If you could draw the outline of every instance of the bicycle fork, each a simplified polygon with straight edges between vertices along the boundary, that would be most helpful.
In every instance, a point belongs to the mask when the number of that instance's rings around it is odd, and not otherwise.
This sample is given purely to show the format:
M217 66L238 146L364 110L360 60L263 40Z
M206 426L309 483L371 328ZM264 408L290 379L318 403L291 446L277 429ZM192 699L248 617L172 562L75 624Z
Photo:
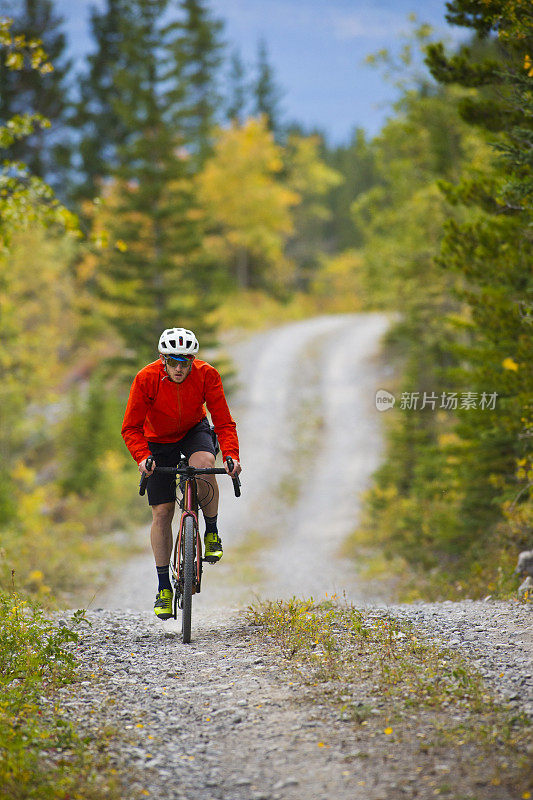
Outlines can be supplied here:
M194 503L192 481L186 481L184 496L184 511L182 512L176 545L175 556L171 571L175 592L174 617L177 618L177 608L182 608L183 586L183 576L182 572L183 556L183 533L186 519L191 516L194 521L195 534L195 580L192 589L193 594L200 593L201 589L202 567L202 552L199 529L199 522L197 513L191 509Z

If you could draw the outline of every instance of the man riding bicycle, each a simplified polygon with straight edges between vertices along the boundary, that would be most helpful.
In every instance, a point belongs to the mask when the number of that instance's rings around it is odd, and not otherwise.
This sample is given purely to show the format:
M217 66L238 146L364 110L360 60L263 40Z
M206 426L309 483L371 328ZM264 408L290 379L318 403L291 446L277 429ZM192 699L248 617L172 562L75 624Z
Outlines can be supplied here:
M205 404L210 413L222 452L225 471L233 477L241 472L236 426L228 407L219 373L213 366L195 358L200 346L193 332L182 327L163 330L158 344L159 358L139 371L132 384L122 427L122 436L141 473L152 475L147 485L148 501L152 509L151 541L158 577L158 587L154 610L160 620L171 618L173 594L169 574L172 539L171 525L175 507L175 478L167 473L154 472L155 466L177 466L181 454L187 457L190 465L199 468L212 468L215 463L215 438L206 416ZM204 554L206 562L216 563L223 555L222 542L218 534L217 522L219 493L215 475L204 475L210 485L209 500L202 505L205 523ZM146 461L151 455L154 459L151 469L146 469ZM228 470L227 458L233 459L233 471Z

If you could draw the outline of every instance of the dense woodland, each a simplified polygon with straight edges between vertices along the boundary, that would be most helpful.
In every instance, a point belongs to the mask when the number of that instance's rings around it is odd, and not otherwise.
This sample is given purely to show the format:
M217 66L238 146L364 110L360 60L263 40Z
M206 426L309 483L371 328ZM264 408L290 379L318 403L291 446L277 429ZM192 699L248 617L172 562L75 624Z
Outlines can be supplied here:
M403 594L447 597L495 595L510 591L516 552L531 544L533 303L532 291L533 9L519 0L454 0L448 4L448 20L469 30L471 43L449 54L425 25L416 30L397 61L393 53L373 59L399 82L398 100L379 135L371 139L359 128L344 146L331 146L325 134L283 122L279 88L263 42L258 43L256 64L248 65L225 45L222 21L215 19L206 0L108 0L91 14L92 51L81 67L70 62L63 26L51 0L0 1L0 145L3 163L0 172L0 396L0 579L5 589L14 575L19 589L43 595L69 591L113 543L109 534L131 521L136 472L120 438L120 421L132 373L152 358L159 330L177 323L196 330L203 344L216 345L221 326L231 324L231 308L268 298L283 314L384 309L398 313L386 343L386 357L395 365L394 394L406 399L386 415L388 453L366 498L364 521L355 535L355 551L378 545L388 559L386 568L404 576Z

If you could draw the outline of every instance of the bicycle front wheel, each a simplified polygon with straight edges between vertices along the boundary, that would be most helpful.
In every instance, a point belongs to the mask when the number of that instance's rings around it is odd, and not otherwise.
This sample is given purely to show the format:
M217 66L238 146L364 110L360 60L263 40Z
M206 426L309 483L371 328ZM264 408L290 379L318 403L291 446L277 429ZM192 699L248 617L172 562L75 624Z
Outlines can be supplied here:
M183 584L182 607L182 639L183 643L190 643L191 638L192 596L195 577L194 578L195 558L195 523L193 517L187 516L184 522L182 545L183 558L182 565Z

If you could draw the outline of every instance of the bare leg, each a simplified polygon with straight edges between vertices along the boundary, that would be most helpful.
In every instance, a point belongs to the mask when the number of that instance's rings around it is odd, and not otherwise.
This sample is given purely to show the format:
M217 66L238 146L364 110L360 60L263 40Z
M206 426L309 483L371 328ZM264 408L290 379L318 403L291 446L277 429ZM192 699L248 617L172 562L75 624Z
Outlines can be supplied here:
M151 529L151 544L155 560L156 566L165 566L169 564L172 550L172 530L171 526L175 508L175 502L171 502L152 506L153 521Z
M198 491L199 501L202 506L202 499L212 495L212 499L203 508L204 517L214 517L218 514L219 492L217 481L215 475L205 475L201 478L210 484L211 490L203 483L198 482ZM197 468L213 468L215 465L215 458L210 452L204 451L197 451L190 456L189 461L190 465Z

